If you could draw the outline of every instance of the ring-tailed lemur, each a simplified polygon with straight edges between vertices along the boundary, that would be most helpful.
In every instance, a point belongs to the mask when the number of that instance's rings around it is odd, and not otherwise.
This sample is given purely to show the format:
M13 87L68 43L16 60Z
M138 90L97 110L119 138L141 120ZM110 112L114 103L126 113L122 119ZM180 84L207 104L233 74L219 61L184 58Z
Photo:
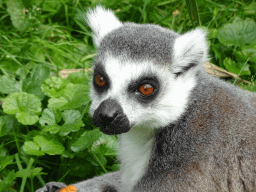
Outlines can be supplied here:
M90 94L92 101L90 112L93 118L93 124L99 127L102 132L111 135L119 134L119 156L121 163L121 170L75 184L78 192L143 192L165 192L230 191L256 191L256 176L256 127L256 95L218 79L210 76L202 69L202 64L208 60L208 48L204 32L200 28L181 35L157 25L128 23L122 23L115 17L113 12L99 6L94 10L90 10L88 14L88 22L93 31L93 38L98 51L97 58L95 62ZM58 187L61 183L49 183L43 190Z

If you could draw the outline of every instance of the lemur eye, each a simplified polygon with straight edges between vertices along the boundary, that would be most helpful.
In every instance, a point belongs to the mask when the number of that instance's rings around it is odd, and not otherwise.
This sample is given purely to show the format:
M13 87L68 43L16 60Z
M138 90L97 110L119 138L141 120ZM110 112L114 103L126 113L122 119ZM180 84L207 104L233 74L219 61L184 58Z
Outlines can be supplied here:
M145 85L141 85L139 89L140 92L144 95L151 95L154 91L154 87L152 85L148 84L143 84Z
M102 76L98 75L95 76L95 81L97 85L102 87L102 86L106 85L106 81Z

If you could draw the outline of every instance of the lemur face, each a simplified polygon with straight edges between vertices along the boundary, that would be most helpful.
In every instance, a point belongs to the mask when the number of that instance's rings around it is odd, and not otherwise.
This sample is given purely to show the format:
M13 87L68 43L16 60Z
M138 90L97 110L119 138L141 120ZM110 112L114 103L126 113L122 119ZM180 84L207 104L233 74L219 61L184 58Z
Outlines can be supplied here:
M195 74L199 64L205 61L207 56L206 50L205 35L201 30L196 30L181 36L174 32L156 25L142 25L130 23L122 24L111 12L98 7L93 11L88 14L89 24L93 30L94 34L94 41L98 49L98 54L94 66L94 72L92 78L90 97L92 101L90 112L93 118L93 124L99 127L102 132L108 134L119 134L127 132L131 129L137 129L142 126L152 129L160 128L174 122L185 110L188 100L190 91L196 84Z
M107 134L118 134L126 132L136 125L148 123L148 126L154 128L159 120L161 123L161 119L157 116L162 114L157 111L160 108L163 95L168 91L161 88L166 87L170 78L165 70L151 64L147 61L137 63L136 61L120 61L119 59L109 55L104 61L106 63L100 62L96 62L94 70L91 94L92 101L91 110L94 125L99 126L101 131ZM168 106L162 106L162 108L168 108ZM161 78L161 73L164 78Z

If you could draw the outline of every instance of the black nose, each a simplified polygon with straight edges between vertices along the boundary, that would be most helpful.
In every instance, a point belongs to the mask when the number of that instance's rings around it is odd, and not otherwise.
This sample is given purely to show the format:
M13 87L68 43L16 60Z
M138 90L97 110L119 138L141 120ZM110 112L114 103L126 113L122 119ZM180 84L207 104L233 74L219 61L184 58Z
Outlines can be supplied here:
M104 101L103 101L100 106L100 110L98 116L99 116L99 120L103 125L108 126L112 123L117 116L122 110L121 106L114 100L113 99L109 99Z
M107 100L103 101L95 111L93 117L92 121L93 125L98 126L103 133L111 135L124 133L129 131L131 127L129 121L127 117L123 112L121 105L119 104L117 100L111 99L105 99Z
M102 124L106 126L110 125L112 121L115 121L113 120L117 117L118 113L117 109L115 108L111 108L111 110L110 111L104 110L103 109L99 115L99 119Z

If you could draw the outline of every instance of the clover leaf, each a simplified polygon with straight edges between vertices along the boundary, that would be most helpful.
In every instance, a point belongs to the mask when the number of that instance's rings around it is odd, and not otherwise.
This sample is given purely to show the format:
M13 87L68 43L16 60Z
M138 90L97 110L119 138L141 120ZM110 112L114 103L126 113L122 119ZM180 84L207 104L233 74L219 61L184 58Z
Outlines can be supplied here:
M5 93L3 94L8 94L20 91L22 91L22 85L21 81L16 81L15 78L12 78L8 76L4 75L1 77L0 78L0 92Z
M46 154L42 151L40 151L40 147L35 143L32 141L26 141L23 146L23 149L27 154L32 155L41 156Z
M65 122L61 127L60 136L64 136L70 133L71 132L75 132L79 130L81 126L82 128L84 125L81 119L80 120L81 114L78 110L65 110L62 115Z
M32 70L28 77L25 78L23 83L22 85L22 89L23 91L28 93L33 94L39 97L40 100L43 100L45 95L43 93L40 87L44 80L50 76L50 70L48 67L41 65L35 65Z
M80 72L74 72L70 74L67 78L71 83L76 84L86 84L87 81L88 83L89 79L88 74L83 71L78 71Z
M51 77L47 79L46 79L41 86L41 88L44 94L50 97L54 97L58 98L59 97L63 94L65 86L70 82L66 79L64 79L57 77Z
M17 0L13 0L11 1L6 1L7 7L7 12L10 14L12 23L18 30L24 31L28 26L28 17L27 19L25 14L23 14L23 12L24 6L22 1Z
M62 154L65 149L63 145L59 142L56 140L52 139L48 139L43 136L39 135L38 135L34 137L33 141L38 145L39 145L42 151L50 155L53 155Z
M45 108L42 113L42 116L40 117L39 122L42 126L53 125L59 122L62 118L61 112L59 110L52 108Z
M59 142L53 138L50 139L45 137L45 136L38 135L33 138L33 141L26 141L24 144L23 149L27 154L39 156L43 155L46 153L50 155L58 155L63 153L65 149L63 145Z
M59 132L60 131L59 135L62 136L64 136L70 133L71 132L75 132L79 130L80 128L84 126L83 121L79 118L81 118L81 113L77 110L64 110L62 114L64 122L65 122L62 126L58 125L56 121L52 118L55 118L53 117L47 121L45 121L46 119L44 114L44 118L40 118L39 122L41 119L41 123L47 122L48 125L42 130L46 132L48 131L52 134L55 134ZM48 113L51 115L53 115L53 113ZM49 112L49 110L46 110L46 112Z
M15 175L16 177L20 177L22 178L26 173L29 178L34 178L32 177L38 176L43 174L45 174L40 172L44 169L41 167L36 167L38 168L34 168L27 170L28 169L23 169L16 172Z
M61 97L57 98L50 98L49 101L48 107L56 108L62 111L63 110L68 109L72 109L80 107L83 105L87 104L89 102L89 98L88 95L89 89L88 85L77 84L69 83L65 88Z
M244 56L245 54L246 61L249 57L249 61L256 63L256 45L246 45L248 46L243 46L241 49Z
M256 44L256 26L255 21L249 18L247 18L244 20L243 20L238 17L236 17L233 22L234 23L229 24L225 24L223 27L218 30L218 33L217 37L221 43L222 43L229 46L231 45L238 46L242 46L248 44Z
M42 109L41 108L41 103L39 99L39 98L32 94L30 94L23 92L17 92L11 94L4 99L3 105L3 109L5 113L10 114L15 114L16 117L19 122L25 125L31 125L35 124L38 120L39 119L38 115L40 115Z
M243 68L244 62L236 62L234 61L230 58L225 58L223 62L224 65L227 70L238 75L240 72L240 75L250 75L251 73L250 68L249 70L249 66L247 63Z
M99 130L98 128L90 131L85 132L80 138L71 145L71 150L75 152L78 152L83 150L89 147L102 136L102 134Z

